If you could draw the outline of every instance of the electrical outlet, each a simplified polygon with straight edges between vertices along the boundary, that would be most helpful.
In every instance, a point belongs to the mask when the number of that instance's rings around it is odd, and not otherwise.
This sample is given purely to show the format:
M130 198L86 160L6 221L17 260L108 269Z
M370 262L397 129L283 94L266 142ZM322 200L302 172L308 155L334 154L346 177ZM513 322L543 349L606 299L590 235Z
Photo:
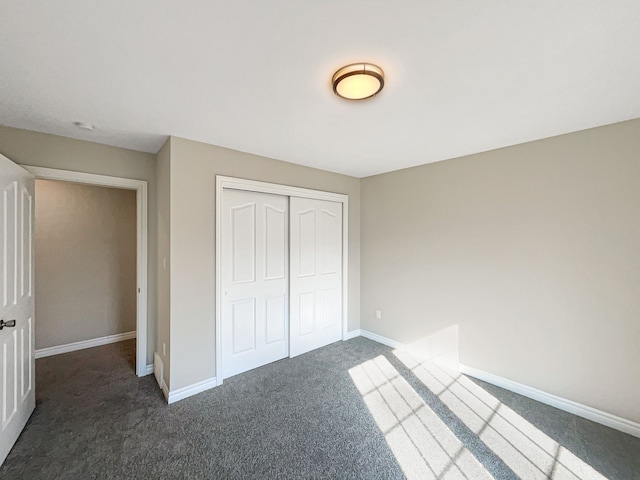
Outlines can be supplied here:
M380 319L382 318L382 314L381 310L376 310L375 315L376 315L376 319Z

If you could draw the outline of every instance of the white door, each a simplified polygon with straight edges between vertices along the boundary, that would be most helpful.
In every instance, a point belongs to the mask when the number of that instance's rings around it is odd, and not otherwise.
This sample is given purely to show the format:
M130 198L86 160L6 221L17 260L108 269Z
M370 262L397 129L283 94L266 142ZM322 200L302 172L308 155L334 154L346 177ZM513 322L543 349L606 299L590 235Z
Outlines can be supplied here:
M288 197L284 196L229 189L223 190L221 270L222 280L222 311L221 334L222 372L224 378L261 366L288 356L288 299L287 295L288 257Z
M291 337L290 352L292 357L339 340L342 336L342 203L303 198L291 197L290 202L290 240L291 244L290 261L291 265L290 284L291 305L290 310L291 323L290 332Z
M2 234L0 242L0 328L0 464L3 462L20 434L35 407L34 362L34 349L33 244L34 176L0 154L0 188L1 192L0 227Z

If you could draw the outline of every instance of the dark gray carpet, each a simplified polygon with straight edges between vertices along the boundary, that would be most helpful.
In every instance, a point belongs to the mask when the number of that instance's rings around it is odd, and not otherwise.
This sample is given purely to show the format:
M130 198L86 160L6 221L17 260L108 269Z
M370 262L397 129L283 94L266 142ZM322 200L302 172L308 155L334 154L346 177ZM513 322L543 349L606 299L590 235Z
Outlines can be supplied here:
M26 428L0 470L0 479L204 479L287 478L389 479L406 477L347 371L382 354L495 478L517 478L511 469L485 445L385 347L361 337L347 342L340 342L296 358L283 360L226 380L222 386L167 406L152 375L138 380L133 371L135 340L41 359L36 362L37 407ZM640 440L492 386L481 384L486 390L611 480L640 478Z

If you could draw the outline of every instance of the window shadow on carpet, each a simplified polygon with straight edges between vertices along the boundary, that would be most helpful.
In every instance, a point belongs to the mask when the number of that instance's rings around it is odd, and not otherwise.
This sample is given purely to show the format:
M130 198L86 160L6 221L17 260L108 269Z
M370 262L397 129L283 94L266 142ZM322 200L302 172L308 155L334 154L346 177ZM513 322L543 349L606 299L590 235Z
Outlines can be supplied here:
M595 480L607 480L604 476L478 385L459 373L401 351L394 351L392 355L380 355L349 370L350 375L381 432L407 478L470 478L477 479L497 477L504 478ZM420 394L410 385L418 380L429 392L428 398Z

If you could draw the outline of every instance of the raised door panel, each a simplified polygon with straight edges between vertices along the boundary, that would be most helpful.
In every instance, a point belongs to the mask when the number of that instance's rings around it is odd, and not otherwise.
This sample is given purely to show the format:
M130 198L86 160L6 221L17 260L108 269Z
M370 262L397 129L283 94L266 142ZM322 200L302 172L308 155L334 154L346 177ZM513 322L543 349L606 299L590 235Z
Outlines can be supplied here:
M321 295L322 300L321 307L321 325L324 330L334 328L340 324L341 315L336 308L339 302L340 292L335 288L327 288L322 290Z
M1 411L2 429L4 430L13 419L17 411L18 405L18 369L14 367L19 365L18 352L18 332L14 330L2 337L1 350L2 366L1 370L2 378L0 379L2 388L1 397L2 402Z
M35 349L33 343L34 336L33 327L33 318L29 316L24 325L20 330L20 338L19 342L20 346L19 358L21 358L19 373L20 377L20 389L22 397L22 401L24 402L33 389L33 382L34 353Z
M265 205L264 210L264 216L265 222L264 227L265 249L265 267L264 280L284 280L287 274L286 269L288 252L286 249L287 244L286 235L288 230L287 226L288 220L286 213L286 209L278 209L270 205Z
M230 254L232 261L232 273L231 282L235 284L240 283L247 283L255 281L256 264L255 258L256 254L256 205L252 203L232 207L230 213L231 227Z
M256 307L254 298L243 300L231 303L232 349L232 355L235 355L255 350L256 346Z
M3 189L3 213L4 217L3 228L3 270L2 274L3 280L3 304L6 308L17 304L17 289L18 243L18 230L17 226L18 220L18 196L17 198L18 187L17 182L13 181Z
M274 296L266 299L266 344L285 341L288 326L286 323L288 318L287 313L286 296L285 294Z
M32 296L32 275L33 249L31 240L33 237L33 197L26 187L22 186L21 191L20 200L21 204L20 233L21 240L20 245L20 266L19 270L20 284L20 296L23 298Z
M295 237L298 245L297 250L297 267L294 276L301 277L313 276L316 272L316 256L317 252L316 243L316 211L313 209L296 213L297 221L297 236Z
M339 274L342 267L342 255L341 220L335 212L322 209L320 213L321 223L320 252L321 250L321 272L323 275L332 274Z
M0 345L0 356L2 363L0 370L1 400L0 414L2 429L6 428L18 412L20 407L32 391L33 385L33 342L32 318L28 318L2 337Z
M316 291L311 291L298 294L298 331L300 336L309 335L315 333L316 315Z

